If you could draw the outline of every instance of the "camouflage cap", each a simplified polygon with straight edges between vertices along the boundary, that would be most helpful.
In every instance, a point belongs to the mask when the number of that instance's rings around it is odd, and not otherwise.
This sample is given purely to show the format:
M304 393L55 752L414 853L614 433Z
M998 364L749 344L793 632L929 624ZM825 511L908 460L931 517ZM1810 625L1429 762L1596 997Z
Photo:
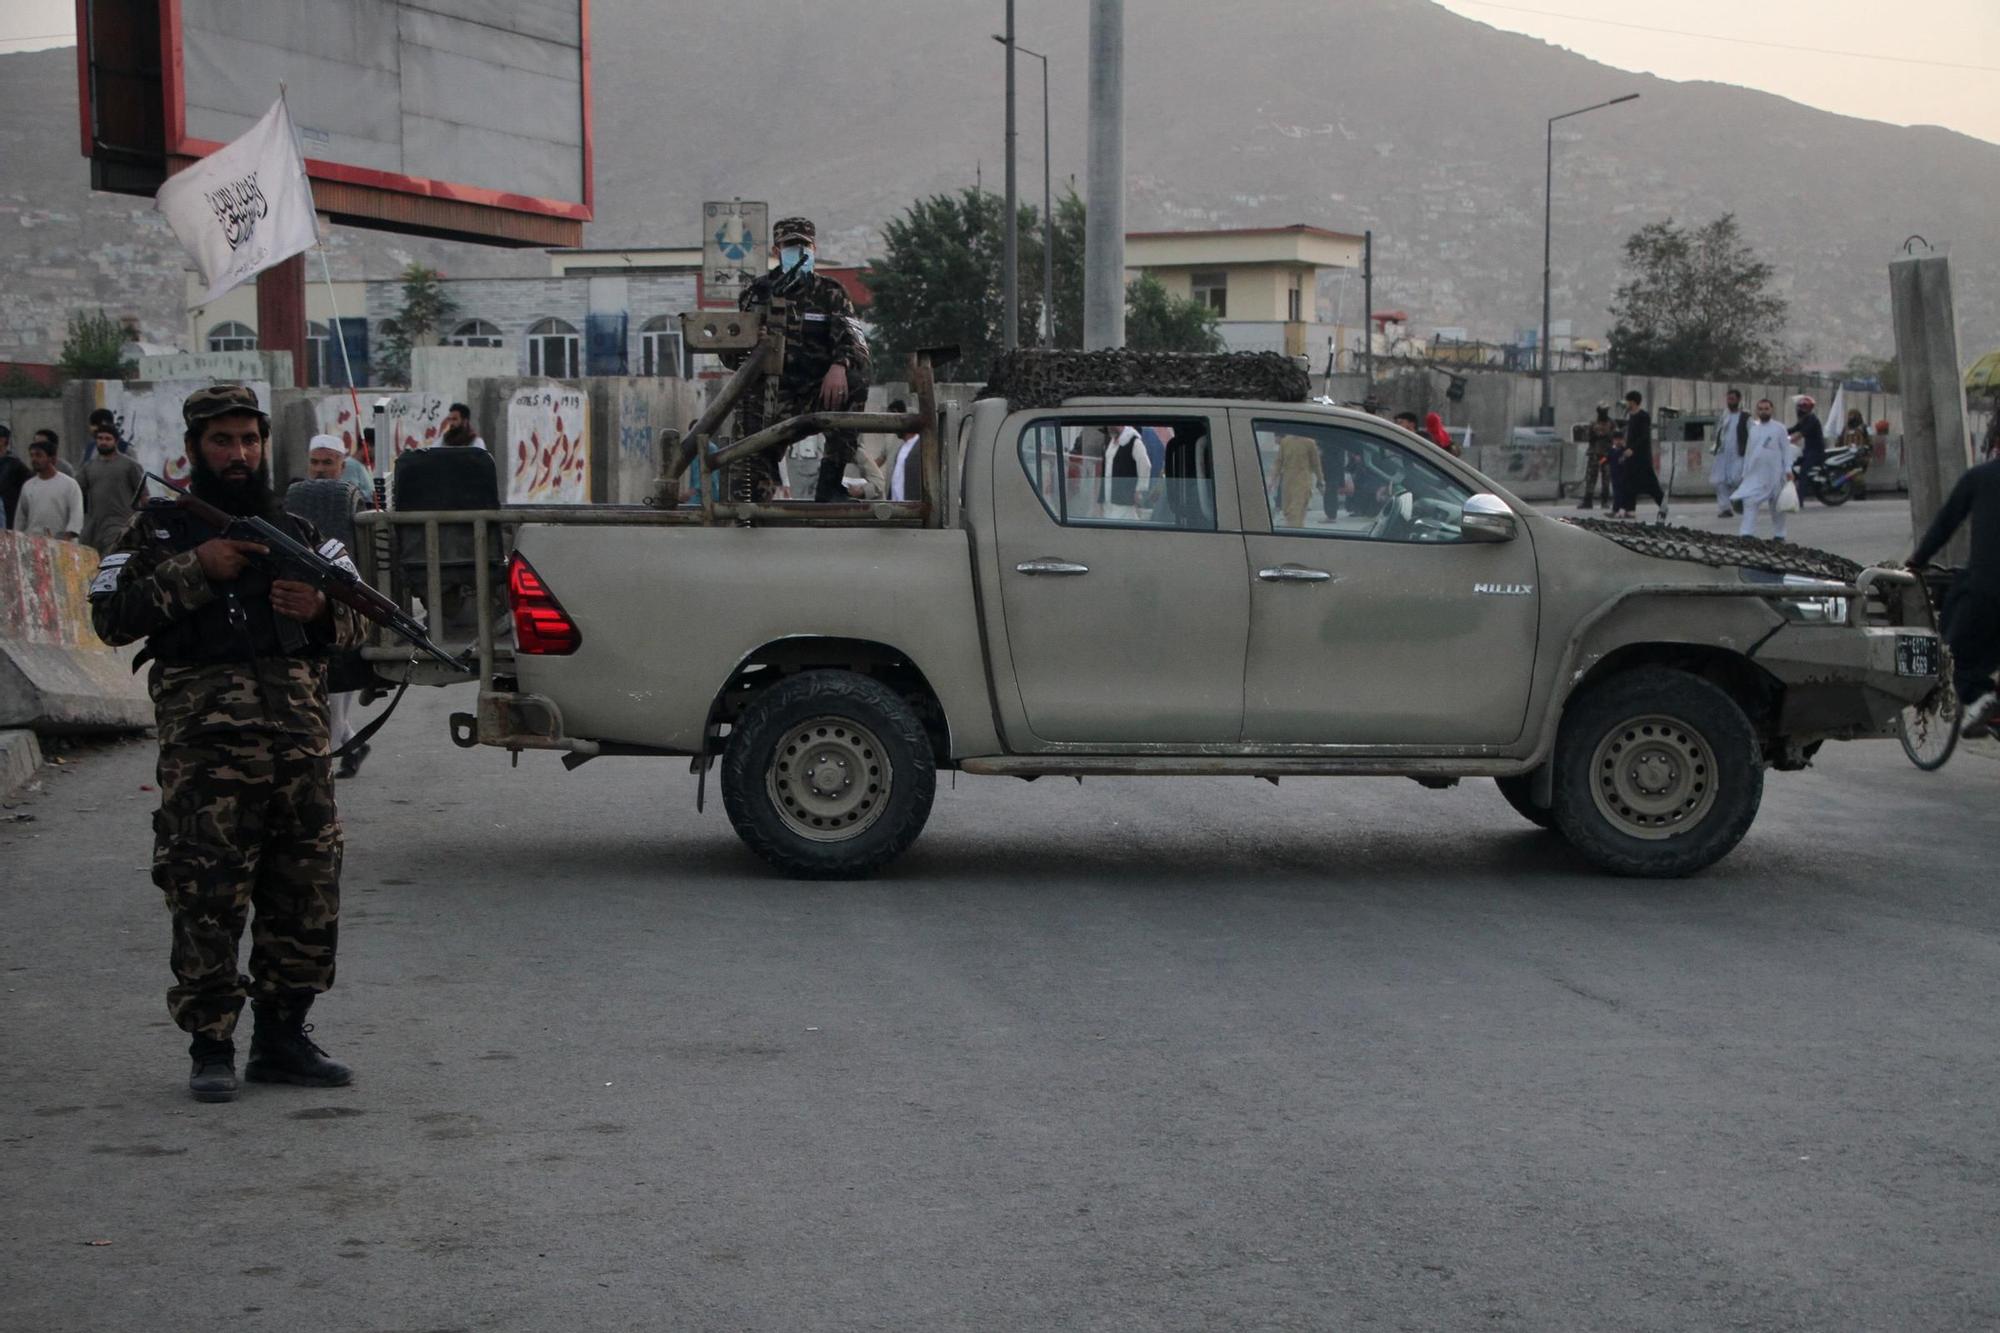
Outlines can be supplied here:
M185 425L190 428L208 420L228 415L249 413L267 419L254 391L245 385L216 384L193 392L184 401L182 412Z
M773 242L781 246L789 239L798 239L816 245L816 229L814 223L809 219L801 217L789 217L777 221L773 228Z

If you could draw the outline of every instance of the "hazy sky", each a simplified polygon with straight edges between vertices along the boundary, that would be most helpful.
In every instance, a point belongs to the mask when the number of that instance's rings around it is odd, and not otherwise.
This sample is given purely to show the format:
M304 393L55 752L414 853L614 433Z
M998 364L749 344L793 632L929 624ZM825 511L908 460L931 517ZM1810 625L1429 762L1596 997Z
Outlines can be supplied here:
M1680 0L1669 6L1646 0L1438 0L1443 7L1493 26L1532 35L1608 64L1679 80L1708 80L1744 84L1827 110L1899 124L1938 124L2000 144L2000 0Z
M1609 64L1679 80L1705 79L1745 84L1828 110L1901 124L1932 122L2000 144L2000 0L1678 0L1673 6L1638 0L1436 0L1448 9L1494 26L1533 35ZM0 0L0 53L73 43L75 0ZM1139 0L1128 7L1128 23L1148 4L1170 0ZM1337 14L1339 0L1323 0ZM1000 0L988 0L997 15Z

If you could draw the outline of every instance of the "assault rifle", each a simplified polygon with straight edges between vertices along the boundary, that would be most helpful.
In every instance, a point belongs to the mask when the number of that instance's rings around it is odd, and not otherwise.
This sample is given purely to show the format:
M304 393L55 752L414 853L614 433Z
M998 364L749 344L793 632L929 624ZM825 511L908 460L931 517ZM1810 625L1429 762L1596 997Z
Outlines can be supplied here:
M197 497L184 487L149 471L146 475L173 492L176 503L229 539L256 543L267 548L270 561L283 569L284 575L312 585L329 598L346 605L365 618L393 632L440 663L467 673L476 668L437 645L427 636L424 625L363 580L350 566L329 559L260 516L234 516Z

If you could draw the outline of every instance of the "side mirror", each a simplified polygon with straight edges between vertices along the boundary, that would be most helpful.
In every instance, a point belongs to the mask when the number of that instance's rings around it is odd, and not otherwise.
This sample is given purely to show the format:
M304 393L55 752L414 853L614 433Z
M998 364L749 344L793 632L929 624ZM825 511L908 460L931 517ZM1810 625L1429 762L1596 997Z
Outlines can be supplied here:
M1473 542L1505 542L1514 540L1517 535L1517 518L1502 499L1490 493L1480 493L1472 496L1466 501L1460 523L1462 540Z

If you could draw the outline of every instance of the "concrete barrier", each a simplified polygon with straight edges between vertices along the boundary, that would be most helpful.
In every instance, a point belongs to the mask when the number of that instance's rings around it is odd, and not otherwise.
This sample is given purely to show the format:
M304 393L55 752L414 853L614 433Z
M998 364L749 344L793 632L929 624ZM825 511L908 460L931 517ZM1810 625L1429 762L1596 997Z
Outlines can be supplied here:
M12 730L0 730L0 801L8 798L23 790L33 782L41 762L41 754L35 733L24 729Z
M104 644L91 629L87 593L98 564L97 553L82 544L0 531L0 728L27 727L44 732L131 730L151 725L154 714L145 683L129 669L135 649L114 649Z

